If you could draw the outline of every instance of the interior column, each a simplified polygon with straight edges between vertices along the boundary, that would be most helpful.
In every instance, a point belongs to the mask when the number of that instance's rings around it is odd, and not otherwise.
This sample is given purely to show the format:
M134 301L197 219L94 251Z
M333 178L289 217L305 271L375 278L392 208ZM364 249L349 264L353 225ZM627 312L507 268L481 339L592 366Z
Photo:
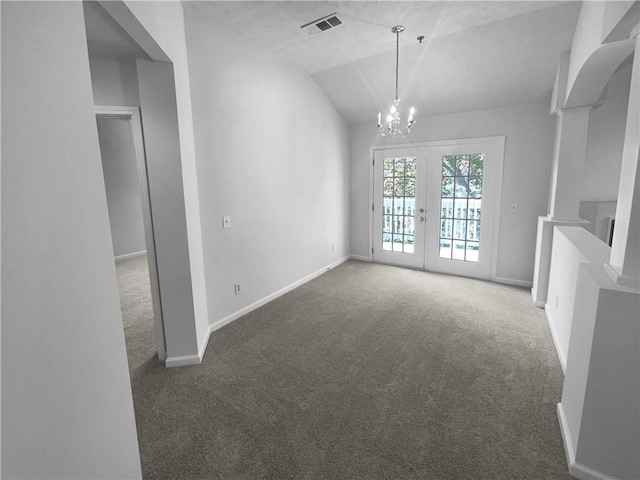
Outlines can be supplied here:
M636 44L634 56L627 117L623 155L616 213L616 220L610 260L608 267L609 272L617 283L638 288L640 279L640 170L639 166L640 148L640 36L636 27Z
M640 478L640 408L640 323L639 319L640 305L640 177L639 173L640 131L640 41L635 28L636 41L622 163L622 167L614 236L609 264L584 264L580 265L562 398L558 411L571 474L579 478L608 478L617 479Z

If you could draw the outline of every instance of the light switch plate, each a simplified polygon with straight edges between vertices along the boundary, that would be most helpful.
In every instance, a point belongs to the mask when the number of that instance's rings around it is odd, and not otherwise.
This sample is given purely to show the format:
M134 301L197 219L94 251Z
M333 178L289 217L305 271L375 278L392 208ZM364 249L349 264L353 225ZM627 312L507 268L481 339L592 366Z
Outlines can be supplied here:
M223 228L230 228L231 224L231 217L229 216L223 216Z

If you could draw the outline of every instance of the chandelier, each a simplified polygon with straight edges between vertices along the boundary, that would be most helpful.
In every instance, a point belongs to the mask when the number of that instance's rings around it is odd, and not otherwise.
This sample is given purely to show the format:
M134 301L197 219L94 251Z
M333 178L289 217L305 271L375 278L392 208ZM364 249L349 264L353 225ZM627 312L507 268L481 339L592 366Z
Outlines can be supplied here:
M399 135L403 137L408 135L411 129L416 122L414 119L415 109L411 106L407 120L406 125L401 125L399 110L398 85L399 42L399 35L405 28L401 25L397 25L390 30L396 34L396 51L395 92L395 99L386 118L386 122L382 124L382 115L379 111L377 123L379 132L383 136L392 136Z

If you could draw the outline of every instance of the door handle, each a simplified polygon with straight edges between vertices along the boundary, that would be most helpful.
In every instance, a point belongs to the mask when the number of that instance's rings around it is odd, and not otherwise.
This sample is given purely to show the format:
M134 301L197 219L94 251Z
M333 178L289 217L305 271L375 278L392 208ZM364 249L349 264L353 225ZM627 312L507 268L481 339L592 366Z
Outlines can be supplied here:
M425 220L425 217L421 217L423 216L419 217L419 221L422 222L426 221Z

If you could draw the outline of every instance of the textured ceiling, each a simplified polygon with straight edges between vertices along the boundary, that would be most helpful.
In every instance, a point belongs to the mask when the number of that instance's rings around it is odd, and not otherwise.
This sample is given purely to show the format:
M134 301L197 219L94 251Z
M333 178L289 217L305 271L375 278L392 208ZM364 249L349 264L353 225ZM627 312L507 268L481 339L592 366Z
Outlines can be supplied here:
M352 2L296 1L183 1L183 7L194 11L214 28L231 32L259 50L273 54L307 71L349 123L371 122L379 110L387 111L395 94L395 35L390 32L392 26L401 24L406 27L400 38L400 96L407 109L409 103L417 108L418 116L494 108L539 100L550 95L559 55L570 48L581 2L573 1L513 1L358 1ZM89 50L92 56L128 57L145 55L98 4L85 2ZM336 11L345 24L316 35L310 35L301 29L302 25ZM426 36L422 45L415 38L420 35Z
M189 1L182 4L211 23L211 27L231 31L259 49L268 51L308 71L349 123L369 122L378 111L388 109L395 93L395 37L390 28L400 23L406 27L400 38L400 95L407 109L409 103L417 108L418 116L493 108L539 100L550 95L560 54L570 48L581 2L528 1L363 1L347 2L305 1L299 2ZM344 24L316 35L309 35L300 26L336 11ZM419 34L426 37L421 45L417 40Z
M570 48L578 13L576 4L566 4L505 19L433 39L429 43L412 45L401 48L399 95L405 108L415 106L418 115L431 115L496 108L549 99L555 77L559 56ZM395 87L395 52L391 51L312 74L314 79L350 123L369 122L377 111L387 111L393 99Z
M390 30L395 25L402 24L406 30L401 35L401 45L416 44L418 35L425 35L426 41L519 15L554 6L564 2L544 1L356 1L337 2L329 1L266 1L262 2L228 1L184 1L183 5L209 20L214 25L219 25L238 34L249 41L283 57L311 73L317 72L395 49L395 37ZM302 25L336 11L344 23L338 27L316 35L310 35L301 29Z

